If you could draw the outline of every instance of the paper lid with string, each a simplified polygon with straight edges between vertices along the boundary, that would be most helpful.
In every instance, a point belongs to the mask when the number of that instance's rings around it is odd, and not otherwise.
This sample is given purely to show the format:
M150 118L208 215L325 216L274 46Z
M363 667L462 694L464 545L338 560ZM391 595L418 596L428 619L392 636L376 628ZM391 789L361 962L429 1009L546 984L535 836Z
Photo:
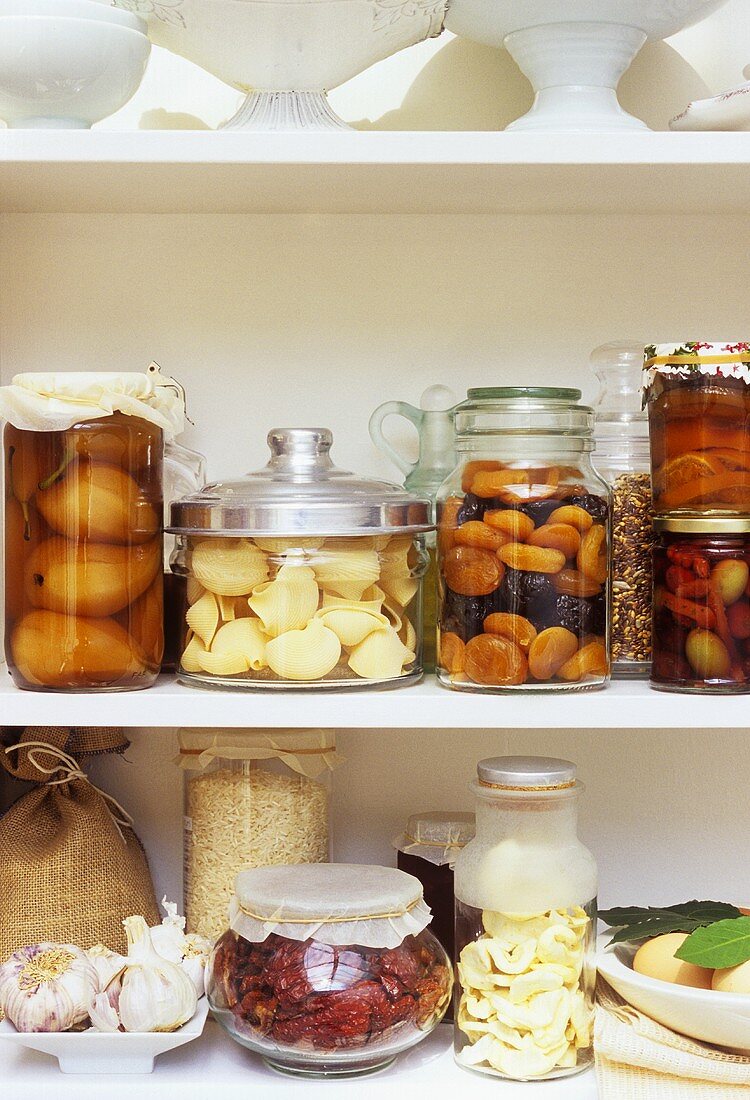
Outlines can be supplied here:
M249 942L260 943L273 934L296 941L311 939L333 946L357 945L374 948L396 948L407 936L421 933L431 921L431 911L424 901L421 882L398 869L369 865L343 864L298 864L253 869L239 872L235 882L235 895L230 904L230 928Z
M424 859L437 866L441 866L452 863L458 853L475 836L476 822L474 814L451 811L429 811L408 816L405 831L394 839L393 846L402 853Z

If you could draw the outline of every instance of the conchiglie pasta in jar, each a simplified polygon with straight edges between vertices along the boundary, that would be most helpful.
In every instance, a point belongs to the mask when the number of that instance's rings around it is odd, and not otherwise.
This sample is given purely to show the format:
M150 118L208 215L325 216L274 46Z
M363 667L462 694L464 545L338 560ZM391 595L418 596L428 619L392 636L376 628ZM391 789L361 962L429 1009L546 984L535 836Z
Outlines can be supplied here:
M430 528L430 502L387 483L360 478L334 466L330 457L332 434L325 429L272 430L268 438L272 456L266 468L235 482L213 485L173 505L171 531L179 537L171 568L186 579L187 599L179 677L208 686L269 689L342 688L409 683L422 675L422 588L428 561L424 536Z
M78 374L74 375L20 375L0 391L0 413L7 421L3 434L5 496L5 611L6 656L12 677L20 688L55 691L126 690L151 686L158 674L163 653L163 533L162 472L165 434L177 434L183 402L158 374Z

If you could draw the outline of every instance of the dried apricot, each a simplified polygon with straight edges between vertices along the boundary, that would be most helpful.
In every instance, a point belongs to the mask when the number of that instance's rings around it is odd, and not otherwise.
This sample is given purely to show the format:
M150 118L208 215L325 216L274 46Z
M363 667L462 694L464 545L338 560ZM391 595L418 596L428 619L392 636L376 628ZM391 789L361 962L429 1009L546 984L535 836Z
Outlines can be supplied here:
M608 573L608 566L606 530L602 524L595 524L583 536L577 558L578 569L593 580L601 584L606 581Z
M515 469L500 469L495 471L480 471L474 476L470 491L479 497L488 498L499 496L506 487L529 485L529 476L527 471Z
M462 491L466 493L472 490L472 485L476 474L481 471L496 471L502 469L502 465L499 461L493 460L475 460L467 463L464 467L462 474Z
M454 530L454 545L474 547L493 551L499 549L505 541L501 535L481 520L470 520Z
M488 595L498 587L504 576L504 565L494 553L472 547L457 546L450 549L443 559L443 572L448 588L461 595L470 596Z
M601 642L590 642L582 647L568 660L560 667L557 674L560 678L569 682L578 682L587 676L605 676L608 670L607 650Z
M530 645L537 636L537 630L529 620L518 614L499 612L490 614L484 621L484 632L491 634L507 637L517 645L524 653L528 653Z
M507 509L485 511L484 522L504 535L503 541L525 542L535 529L533 519L524 513L519 511Z
M450 496L439 507L438 538L438 545L442 553L447 552L454 544L454 534L456 527L458 514L463 504L463 498L456 496Z
M552 512L548 521L551 524L568 524L576 528L579 532L584 533L588 531L593 525L593 517L584 509L577 505L565 505Z
M441 632L439 639L439 666L449 673L454 674L462 673L464 669L465 651L465 644L459 636L451 632Z
M483 634L473 638L466 644L464 670L473 682L482 684L501 686L512 686L524 683L528 674L528 664L525 656L519 647L506 637L490 634Z
M577 555L581 542L581 535L575 527L564 523L547 523L536 529L528 539L529 545L556 549L561 551L567 559L573 558Z
M585 598L597 595L601 592L602 585L574 569L566 568L555 575L552 582L556 591L561 594Z
M517 570L530 571L548 574L558 573L565 565L566 559L563 552L555 549L527 545L519 543L508 543L500 548L496 555L507 566Z
M542 631L532 643L529 650L529 669L533 677L537 680L543 681L551 679L557 672L578 650L578 640L575 634L562 627L551 627Z

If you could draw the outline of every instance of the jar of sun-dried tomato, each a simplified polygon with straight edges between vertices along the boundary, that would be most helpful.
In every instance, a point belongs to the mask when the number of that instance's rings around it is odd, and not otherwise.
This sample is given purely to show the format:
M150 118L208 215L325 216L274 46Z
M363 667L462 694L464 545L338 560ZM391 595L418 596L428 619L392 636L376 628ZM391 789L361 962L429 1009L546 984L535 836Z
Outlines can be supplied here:
M349 1076L380 1069L429 1034L442 1019L450 999L453 983L451 965L443 948L428 927L431 917L418 880L394 868L340 864L304 864L259 868L239 873L230 910L230 929L217 941L206 971L206 992L214 1015L231 1036L280 1071L302 1076Z
M654 548L654 608L652 686L662 691L728 694L750 692L750 518L680 517L655 517L656 542Z
M573 389L512 387L469 390L468 399L456 408L456 446L459 464L438 495L439 631L438 677L443 684L457 690L500 692L516 690L585 690L604 686L608 678L609 495L607 485L592 467L594 410L580 404L581 392Z

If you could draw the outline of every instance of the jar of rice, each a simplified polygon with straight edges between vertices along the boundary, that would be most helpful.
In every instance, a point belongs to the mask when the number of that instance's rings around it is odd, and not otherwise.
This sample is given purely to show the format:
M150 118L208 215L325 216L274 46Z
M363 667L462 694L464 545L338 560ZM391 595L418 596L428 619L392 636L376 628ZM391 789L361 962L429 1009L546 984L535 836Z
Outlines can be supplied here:
M331 773L336 763L335 736L331 731L311 730L268 731L248 730L194 729L179 731L180 752L176 762L185 772L184 797L184 882L187 931L215 939L225 930L236 874L241 870L274 865L329 862L330 852L329 824Z

